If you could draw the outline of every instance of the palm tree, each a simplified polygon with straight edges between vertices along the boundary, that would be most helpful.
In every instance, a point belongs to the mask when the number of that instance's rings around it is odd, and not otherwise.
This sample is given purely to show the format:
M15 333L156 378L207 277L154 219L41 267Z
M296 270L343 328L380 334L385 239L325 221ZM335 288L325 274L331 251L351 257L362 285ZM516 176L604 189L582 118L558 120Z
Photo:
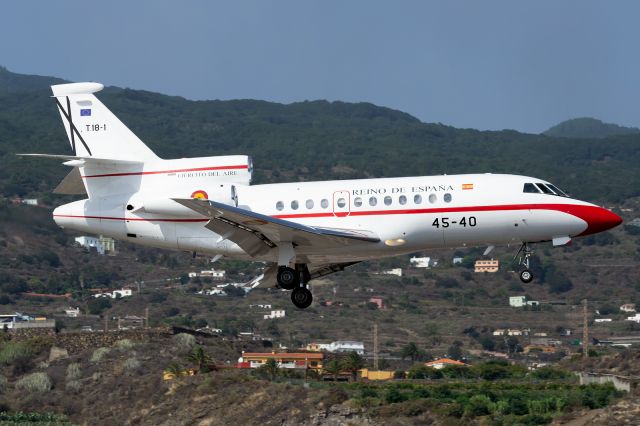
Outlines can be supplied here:
M335 358L333 358L329 360L324 364L323 369L324 373L329 375L332 376L334 381L336 381L338 377L342 370L342 366L339 360Z
M409 342L408 344L403 347L401 351L401 355L402 359L404 359L408 357L411 359L412 363L416 361L422 354L422 352L417 346L414 342Z
M352 375L355 382L357 379L357 372L366 366L366 362L363 357L356 352L357 351L352 351L344 358L342 363L343 369L349 371Z
M189 361L197 365L198 372L202 372L204 373L208 372L207 364L209 364L214 360L211 356L204 352L203 348L200 346L195 346L188 355L187 358Z
M279 370L279 366L275 358L268 358L261 368L263 368L266 373L271 381L274 381L278 374Z

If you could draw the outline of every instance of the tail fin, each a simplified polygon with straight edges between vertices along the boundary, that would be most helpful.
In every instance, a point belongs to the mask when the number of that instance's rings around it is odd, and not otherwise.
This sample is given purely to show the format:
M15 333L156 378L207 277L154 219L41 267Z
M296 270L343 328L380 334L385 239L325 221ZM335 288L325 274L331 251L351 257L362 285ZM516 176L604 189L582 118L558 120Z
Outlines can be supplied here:
M89 156L107 159L122 160L151 161L160 159L101 102L92 94L103 89L104 85L97 83L71 83L50 86L58 107L72 148L76 156L83 157Z

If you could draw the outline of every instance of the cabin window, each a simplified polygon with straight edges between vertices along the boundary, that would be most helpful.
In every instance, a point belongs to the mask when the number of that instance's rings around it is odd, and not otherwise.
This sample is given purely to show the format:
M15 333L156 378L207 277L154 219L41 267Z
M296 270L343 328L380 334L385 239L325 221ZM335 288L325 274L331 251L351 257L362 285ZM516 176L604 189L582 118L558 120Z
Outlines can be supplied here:
M445 193L443 199L445 200L443 201L447 203L451 202L452 198L452 195L449 193Z
M417 204L421 204L422 202L422 196L420 194L416 194L414 197L414 203Z
M305 204L307 209L313 209L314 205L314 201L312 199L308 199Z
M346 206L346 202L345 198L339 198L337 201L337 206L341 208L344 208Z
M406 196L402 195L401 195L398 200L399 204L401 205L405 205L407 203L407 199Z
M361 207L362 205L362 198L360 197L356 197L354 200L354 206L357 207Z
M297 210L299 206L299 204L297 200L295 200L291 202L291 207L293 210Z
M384 199L384 204L388 206L392 204L392 197L390 196L385 196Z
M540 192L533 183L525 183L523 188L523 192L526 193L540 193Z
M541 183L536 183L536 186L541 189L544 194L554 195L553 191L552 191L543 184Z
M377 204L377 198L373 196L369 198L369 202L370 206L376 206Z
M428 198L429 202L430 203L432 204L436 202L437 201L437 197L436 194L430 194Z
M321 202L321 207L324 209L328 208L329 204L328 200L326 199L322 199Z
M284 208L284 203L282 201L278 201L276 204L276 208L278 211L282 211Z

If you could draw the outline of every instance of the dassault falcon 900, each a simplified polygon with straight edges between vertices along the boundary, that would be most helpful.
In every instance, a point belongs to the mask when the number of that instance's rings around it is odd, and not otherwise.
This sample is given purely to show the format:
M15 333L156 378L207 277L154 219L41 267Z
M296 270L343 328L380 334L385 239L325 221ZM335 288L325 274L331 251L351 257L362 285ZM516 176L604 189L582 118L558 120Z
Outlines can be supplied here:
M108 236L150 246L269 262L268 272L280 288L290 290L295 307L306 308L313 302L308 284L312 279L336 272L361 261L410 253L429 249L468 246L488 246L486 254L496 245L518 244L520 248L516 256L521 281L528 283L534 278L529 268L530 243L550 241L556 246L568 244L572 238L604 231L620 224L622 219L609 210L570 197L555 185L537 178L513 175L476 174L326 181L251 185L252 161L249 156L235 155L163 160L156 155L93 95L104 87L98 83L71 83L51 86L74 155L24 154L61 160L73 169L55 190L59 193L86 194L87 198L60 206L53 211L53 219L61 227Z

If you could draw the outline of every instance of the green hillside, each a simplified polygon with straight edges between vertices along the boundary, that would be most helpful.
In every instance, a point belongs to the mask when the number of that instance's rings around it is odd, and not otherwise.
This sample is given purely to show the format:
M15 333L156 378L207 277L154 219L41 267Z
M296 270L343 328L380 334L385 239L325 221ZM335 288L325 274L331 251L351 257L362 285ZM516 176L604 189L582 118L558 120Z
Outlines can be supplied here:
M148 92L111 87L98 95L129 127L163 158L233 154L251 154L256 166L256 183L296 180L400 176L484 172L527 174L550 180L576 196L595 201L617 201L640 194L640 173L636 165L640 162L640 135L627 135L598 139L573 140L507 131L481 131L424 123L407 114L371 104L317 101L282 104L251 100L219 101L195 101ZM7 196L50 192L68 170L55 162L15 157L17 152L69 153L68 142L47 85L57 79L15 74L0 68L0 158L3 166L0 170L0 192Z
M605 123L597 119L585 117L586 118L578 118L567 120L556 125L547 130L543 134L554 137L577 138L603 138L618 135L640 134L640 129L631 127L625 127L610 123Z

